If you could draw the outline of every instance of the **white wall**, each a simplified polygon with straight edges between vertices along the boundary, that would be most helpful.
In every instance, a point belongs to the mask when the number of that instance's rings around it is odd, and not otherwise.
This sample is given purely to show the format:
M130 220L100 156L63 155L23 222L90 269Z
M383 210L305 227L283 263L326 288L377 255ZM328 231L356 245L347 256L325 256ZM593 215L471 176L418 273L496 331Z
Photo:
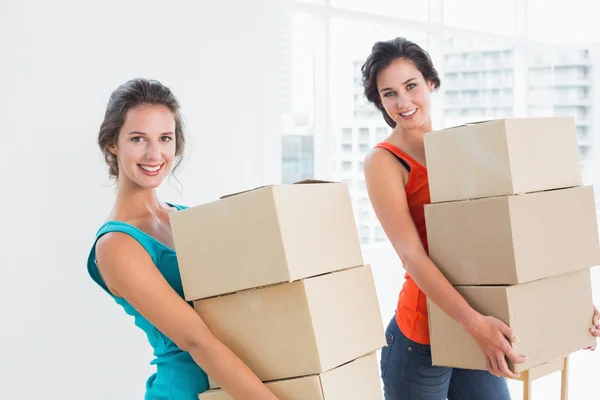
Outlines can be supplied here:
M182 198L168 184L162 192L171 201L194 205L230 191L278 181L280 171L276 50L279 9L277 0L161 1L108 1L84 2L73 0L41 1L3 0L0 4L0 131L3 144L0 205L3 211L0 262L0 399L141 399L153 356L144 336L129 317L87 277L86 258L96 232L111 207L113 192L95 142L109 93L125 80L139 76L158 79L170 87L181 101L191 137L189 156L178 175L184 187Z

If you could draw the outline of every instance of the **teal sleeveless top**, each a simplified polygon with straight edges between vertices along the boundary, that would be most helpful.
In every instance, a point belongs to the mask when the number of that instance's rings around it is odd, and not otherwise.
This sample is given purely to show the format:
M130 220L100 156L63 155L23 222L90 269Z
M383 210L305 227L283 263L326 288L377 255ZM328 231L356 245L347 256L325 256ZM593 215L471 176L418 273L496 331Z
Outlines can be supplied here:
M156 372L151 375L146 382L146 389L145 400L198 400L198 394L207 390L209 385L206 373L195 363L190 354L178 348L176 344L158 330L123 298L116 297L111 293L101 277L96 264L95 247L97 240L103 235L110 232L120 232L130 235L140 243L150 255L155 265L175 291L184 299L182 284L177 261L175 251L134 226L120 221L109 221L102 225L98 231L87 261L88 272L92 279L114 299L116 303L123 307L124 311L133 317L135 324L144 331L153 350L154 359L149 363L156 366ZM185 209L184 206L168 204L180 210Z

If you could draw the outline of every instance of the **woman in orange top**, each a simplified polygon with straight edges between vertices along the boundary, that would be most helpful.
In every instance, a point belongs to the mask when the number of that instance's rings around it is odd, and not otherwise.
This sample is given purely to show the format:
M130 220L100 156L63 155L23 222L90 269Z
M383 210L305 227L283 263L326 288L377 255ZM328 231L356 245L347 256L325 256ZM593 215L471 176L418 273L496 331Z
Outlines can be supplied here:
M389 41L376 43L362 68L365 95L382 113L384 119L393 130L389 137L366 156L364 168L369 197L378 219L406 269L405 282L399 297L397 310L386 331L387 343L381 353L381 369L386 400L415 400L510 399L505 377L518 377L509 370L506 357L514 363L524 363L524 355L516 354L507 339L517 340L516 333L499 319L476 312L452 286L428 256L428 250L423 206L430 202L424 145L424 134L432 130L430 111L430 94L439 88L441 82L428 54L417 45L403 38L399 38ZM439 306L472 336L485 355L488 371L482 371L432 366L430 349L426 296ZM595 309L591 333L599 337L598 314Z

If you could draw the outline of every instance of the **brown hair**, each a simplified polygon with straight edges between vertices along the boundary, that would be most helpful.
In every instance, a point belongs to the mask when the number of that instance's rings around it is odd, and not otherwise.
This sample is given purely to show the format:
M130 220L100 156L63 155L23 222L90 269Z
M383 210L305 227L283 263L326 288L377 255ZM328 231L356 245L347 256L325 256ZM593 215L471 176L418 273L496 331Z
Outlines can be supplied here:
M159 105L166 106L173 114L175 122L175 133L176 149L175 154L177 158L173 171L180 165L185 143L184 127L180 111L180 105L170 89L157 81L138 78L128 81L117 88L110 96L103 121L100 127L98 138L98 144L109 167L109 176L116 179L119 175L117 157L110 151L110 147L115 145L120 131L124 123L128 111L143 105Z
M362 82L366 98L382 113L384 119L390 127L395 128L396 124L389 116L384 108L379 95L377 87L377 80L378 74L396 60L402 58L411 61L421 73L427 82L433 82L435 90L439 89L441 82L437 72L428 53L417 44L401 37L392 40L376 42L372 47L372 51L363 65L361 69L362 73Z

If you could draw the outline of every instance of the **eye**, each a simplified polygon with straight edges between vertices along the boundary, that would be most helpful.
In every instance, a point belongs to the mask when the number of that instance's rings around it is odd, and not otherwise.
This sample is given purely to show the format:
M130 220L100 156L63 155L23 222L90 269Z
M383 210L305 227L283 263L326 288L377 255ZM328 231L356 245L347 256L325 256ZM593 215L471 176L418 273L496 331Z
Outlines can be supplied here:
M391 97L396 94L394 93L396 92L391 91L390 92L386 92L384 95L384 97Z
M171 141L174 139L170 136L162 136L161 139L162 141L167 142Z
M417 86L416 84L412 83L408 85L407 86L407 90L410 90Z
M136 142L140 142L142 138L141 136L135 136L137 137L133 137L131 140L131 141Z

